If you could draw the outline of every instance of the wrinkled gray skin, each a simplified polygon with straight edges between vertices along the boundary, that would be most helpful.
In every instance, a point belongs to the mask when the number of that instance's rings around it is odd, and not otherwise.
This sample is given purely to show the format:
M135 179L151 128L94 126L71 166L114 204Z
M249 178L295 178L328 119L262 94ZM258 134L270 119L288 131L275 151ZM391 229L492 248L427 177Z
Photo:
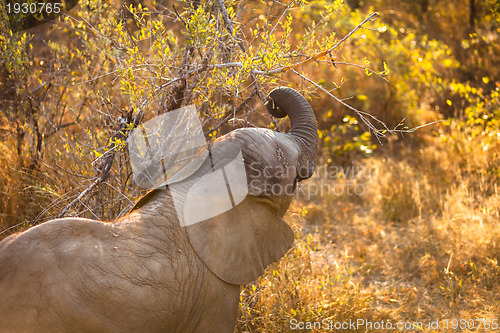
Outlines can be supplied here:
M289 134L278 133L265 129L238 129L217 140L211 147L214 164L224 158L227 147L237 144L243 153L249 183L253 182L248 196L241 204L227 212L209 220L186 227L180 226L173 206L170 189L154 190L140 200L129 214L113 222L105 222L76 218L68 218L53 220L7 238L0 243L0 332L51 332L118 332L232 332L236 322L241 284L249 283L257 278L269 264L279 259L293 244L293 232L281 219L290 204L290 195L271 195L269 185L276 184L293 187L299 181L312 175L317 144L317 129L314 114L305 99L291 88L279 88L271 92L266 108L277 117L290 116L292 128ZM269 173L265 178L254 165L267 166L272 172L281 166L296 167L294 175ZM207 161L202 168L211 168ZM182 192L182 186L175 188Z

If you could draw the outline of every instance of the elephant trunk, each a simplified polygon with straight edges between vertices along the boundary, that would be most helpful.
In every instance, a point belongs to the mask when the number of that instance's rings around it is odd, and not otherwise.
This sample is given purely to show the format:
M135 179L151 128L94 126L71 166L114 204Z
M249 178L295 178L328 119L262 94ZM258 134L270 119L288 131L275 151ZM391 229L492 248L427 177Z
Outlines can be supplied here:
M317 125L315 116L311 107L304 97L294 89L286 87L280 87L271 91L265 105L269 113L275 117L282 118L288 115L291 122L291 129L289 133L296 141L299 145L301 150L299 159L299 163L297 173L297 180L302 180L311 177L314 171L318 140Z

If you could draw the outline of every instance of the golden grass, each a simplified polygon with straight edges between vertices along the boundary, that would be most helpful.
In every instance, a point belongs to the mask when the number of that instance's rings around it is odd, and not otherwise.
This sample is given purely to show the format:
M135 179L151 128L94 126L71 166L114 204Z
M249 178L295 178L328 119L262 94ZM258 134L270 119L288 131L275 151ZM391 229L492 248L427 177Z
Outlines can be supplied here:
M28 219L35 217L49 205L49 200L43 190L42 184L47 184L47 178L37 170L31 170L21 165L21 161L22 157L18 155L16 149L11 141L0 142L0 240L14 232L24 230L32 226L32 222Z
M21 173L17 171L18 162L15 155L13 147L4 142L0 142L0 232L20 222L19 212L23 208L22 204L25 200L22 188L20 188L21 178Z
M280 262L273 265L263 277L243 290L239 321L236 332L295 332L290 321L309 322L328 320L335 322L355 321L361 319L373 322L422 322L423 328L402 331L452 332L452 319L500 319L500 195L498 187L500 156L500 144L484 151L479 143L462 138L452 142L443 142L438 138L431 138L411 146L407 141L391 142L375 157L363 161L364 174L325 180L332 186L362 184L367 191L362 195L326 194L305 200L296 200L287 218L298 234L295 246ZM335 330L350 332L396 332L402 330L372 329L362 326L355 329ZM476 323L462 332L487 332ZM428 327L429 320L440 320L438 329ZM332 331L320 326L302 331ZM322 177L315 177L308 182L319 183Z

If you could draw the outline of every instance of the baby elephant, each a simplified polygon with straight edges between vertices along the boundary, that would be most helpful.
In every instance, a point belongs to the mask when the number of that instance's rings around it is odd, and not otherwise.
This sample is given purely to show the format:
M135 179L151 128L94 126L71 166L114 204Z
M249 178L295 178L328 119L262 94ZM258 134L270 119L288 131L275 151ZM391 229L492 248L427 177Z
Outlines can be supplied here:
M235 130L211 143L205 158L198 162L196 170L178 181L154 190L143 197L127 215L113 222L106 222L77 218L55 219L4 239L0 244L0 333L63 332L125 333L130 332L234 332L238 309L240 286L253 281L264 273L266 267L280 258L292 245L294 238L292 230L282 219L289 206L297 182L310 177L314 170L317 141L317 125L313 111L303 96L291 88L280 87L272 91L266 103L267 110L276 117L290 116L291 126L289 133L280 133L261 128L247 128ZM212 190L201 183L210 178L222 180L227 191ZM235 175L230 167L239 155L244 175ZM245 179L246 188L234 188L231 179ZM218 207L215 214L205 214L213 206ZM202 221L192 220L192 216L203 216Z

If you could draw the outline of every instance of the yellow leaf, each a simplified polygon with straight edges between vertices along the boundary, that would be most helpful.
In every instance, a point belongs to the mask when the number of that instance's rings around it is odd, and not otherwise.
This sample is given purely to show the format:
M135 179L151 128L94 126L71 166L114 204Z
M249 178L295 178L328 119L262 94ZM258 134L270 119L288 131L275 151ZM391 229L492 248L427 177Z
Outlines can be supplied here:
M490 83L489 82L489 78L485 76L486 77L482 77L482 81L486 84Z
M388 75L390 72L390 70L387 65L386 62L383 62L384 69L383 74Z
M447 99L446 101L447 105L451 106L452 104L451 100Z

